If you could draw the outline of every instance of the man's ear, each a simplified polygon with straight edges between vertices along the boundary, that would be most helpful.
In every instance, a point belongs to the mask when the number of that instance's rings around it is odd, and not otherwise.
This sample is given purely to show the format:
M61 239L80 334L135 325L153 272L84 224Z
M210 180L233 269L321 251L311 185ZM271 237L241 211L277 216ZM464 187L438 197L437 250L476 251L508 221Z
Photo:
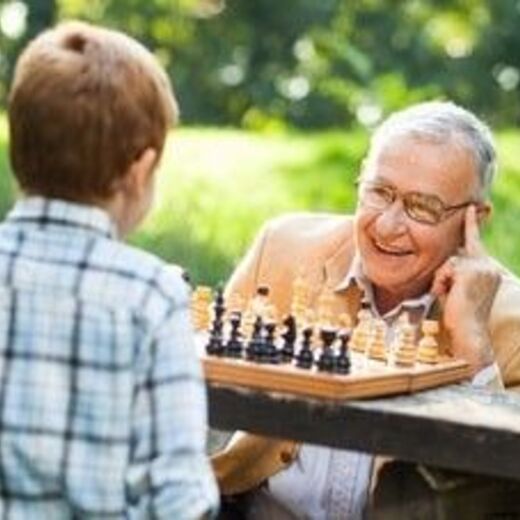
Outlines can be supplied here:
M493 207L491 202L487 201L480 204L476 205L476 212L477 222L480 228L481 226L488 223L491 218L493 211Z
M133 161L129 168L127 173L124 178L124 184L127 190L131 191L134 195L139 195L147 189L152 179L157 162L158 156L157 152L154 148L148 147Z

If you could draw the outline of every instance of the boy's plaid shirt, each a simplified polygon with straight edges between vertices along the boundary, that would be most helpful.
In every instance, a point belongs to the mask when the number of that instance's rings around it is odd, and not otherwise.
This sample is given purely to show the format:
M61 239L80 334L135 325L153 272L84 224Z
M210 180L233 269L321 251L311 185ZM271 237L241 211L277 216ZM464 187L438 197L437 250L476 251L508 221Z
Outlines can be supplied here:
M193 518L215 509L218 501L215 483L205 453L206 400L200 367L196 359L187 307L188 292L178 268L168 266L153 256L120 243L114 237L114 228L106 213L95 208L55 200L29 198L19 202L0 227L0 518L16 519L109 518Z

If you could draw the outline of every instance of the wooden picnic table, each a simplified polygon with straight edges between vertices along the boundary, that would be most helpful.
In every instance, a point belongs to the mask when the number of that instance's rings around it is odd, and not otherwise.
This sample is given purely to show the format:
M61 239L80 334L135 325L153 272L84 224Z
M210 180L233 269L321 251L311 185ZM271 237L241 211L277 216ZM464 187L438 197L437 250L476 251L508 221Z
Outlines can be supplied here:
M477 389L466 384L458 384L408 395L385 398L339 402L322 399L312 399L285 394L251 390L208 383L210 425L221 430L242 430L270 436L397 457L402 460L430 464L441 467L487 475L520 479L520 394Z

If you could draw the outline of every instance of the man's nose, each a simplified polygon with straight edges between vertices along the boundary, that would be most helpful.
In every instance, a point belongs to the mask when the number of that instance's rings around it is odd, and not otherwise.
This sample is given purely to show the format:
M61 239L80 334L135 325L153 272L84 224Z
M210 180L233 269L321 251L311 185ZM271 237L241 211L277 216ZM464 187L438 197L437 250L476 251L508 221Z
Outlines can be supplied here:
M384 210L382 210L377 219L376 224L376 228L379 236L386 238L391 238L400 235L406 231L407 216L406 216L403 203L400 199L396 199L393 203Z

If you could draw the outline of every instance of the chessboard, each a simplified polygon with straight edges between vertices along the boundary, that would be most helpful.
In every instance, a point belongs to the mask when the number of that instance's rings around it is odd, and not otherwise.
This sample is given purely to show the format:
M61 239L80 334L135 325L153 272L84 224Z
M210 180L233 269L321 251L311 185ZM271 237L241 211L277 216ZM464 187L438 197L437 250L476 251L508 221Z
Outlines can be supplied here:
M418 327L409 323L406 314L401 317L391 336L384 321L374 318L367 304L363 304L353 328L349 318L344 316L334 317L328 314L326 301L321 302L322 309L313 316L298 297L289 314L281 322L276 319L276 311L268 301L268 288L262 287L255 298L246 303L225 302L221 290L214 293L209 288L197 288L192 299L192 316L197 331L197 343L206 379L210 382L229 386L338 400L376 397L413 392L462 381L470 377L470 368L466 361L444 354L434 338L438 331L437 321L424 320Z

